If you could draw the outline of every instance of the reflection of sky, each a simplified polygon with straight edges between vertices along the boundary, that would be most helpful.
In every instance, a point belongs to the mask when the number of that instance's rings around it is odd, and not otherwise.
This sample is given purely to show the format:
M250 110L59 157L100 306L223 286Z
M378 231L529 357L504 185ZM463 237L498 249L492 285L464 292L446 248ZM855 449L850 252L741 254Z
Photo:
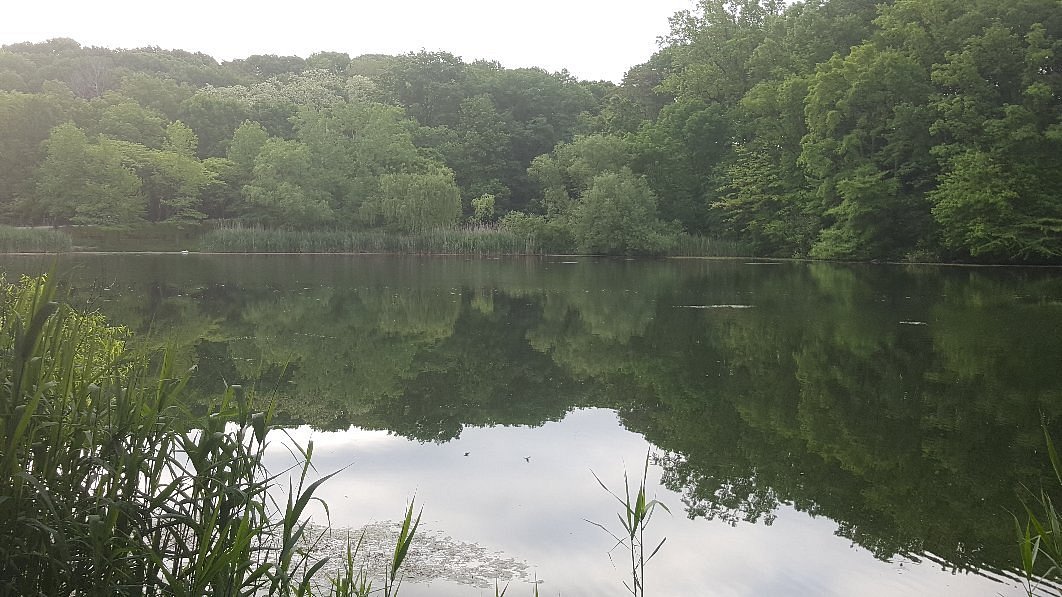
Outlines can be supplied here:
M357 527L370 522L398 519L411 495L424 507L424 527L528 563L530 571L542 580L541 595L619 595L627 592L621 584L626 578L622 551L613 552L617 567L611 564L607 553L615 541L586 519L617 529L616 513L620 506L595 482L591 470L615 490L621 490L625 469L637 477L649 446L641 436L622 429L612 411L582 410L571 413L564 421L537 428L515 427L464 430L460 438L444 445L422 444L377 431L313 432L303 427L292 434L303 443L312 436L315 446L314 464L323 474L347 467L318 492L329 503L333 525ZM658 511L649 528L647 541L667 536L667 543L647 568L647 593L657 595L1022 595L1021 587L967 574L953 574L930 562L878 561L867 551L834 534L837 525L828 519L814 518L783 505L773 526L687 520L678 495L659 486L660 470L650 466L650 497L657 496L674 514ZM429 587L403 584L402 595L494 595L491 591L433 584ZM278 443L271 448L270 462L278 467L291 459ZM532 595L530 587L512 585L508 595Z

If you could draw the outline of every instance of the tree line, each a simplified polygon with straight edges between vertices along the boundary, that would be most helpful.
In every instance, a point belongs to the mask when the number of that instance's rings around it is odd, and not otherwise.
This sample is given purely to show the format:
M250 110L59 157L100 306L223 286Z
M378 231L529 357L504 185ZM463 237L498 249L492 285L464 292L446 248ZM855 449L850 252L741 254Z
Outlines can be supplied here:
M394 56L321 52L307 58L259 55L223 63L203 54L148 48L129 50L84 47L69 39L3 46L0 56L0 216L11 223L124 225L142 221L234 220L269 227L381 229L410 233L468 222L496 225L544 240L548 247L610 253L659 252L679 232L743 240L759 255L844 259L942 259L1002 262L1059 262L1062 251L1062 11L1054 0L891 0L810 0L789 5L779 0L699 0L694 8L675 15L656 55L629 70L621 83L579 81L566 72L506 68L489 61L466 62L446 52L417 52Z

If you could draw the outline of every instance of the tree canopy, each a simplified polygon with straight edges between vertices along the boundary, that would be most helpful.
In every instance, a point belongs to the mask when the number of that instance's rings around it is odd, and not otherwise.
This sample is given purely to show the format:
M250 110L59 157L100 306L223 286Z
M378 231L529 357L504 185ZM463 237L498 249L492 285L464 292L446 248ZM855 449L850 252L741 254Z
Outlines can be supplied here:
M552 238L563 250L603 250L578 239L588 229L575 224L592 203L604 222L623 201L590 188L599 177L627 182L608 191L642 196L639 227L741 240L760 255L845 259L937 259L1041 263L1062 262L1062 11L1055 0L810 0L788 4L775 0L699 0L693 9L675 14L656 54L644 64L632 66L620 84L576 80L567 73L465 60L445 52L355 56L325 50L308 57L258 55L222 63L200 53L152 48L121 50L84 46L68 38L0 47L0 219L23 224L226 218L271 226L423 229L391 209L429 209L428 226L495 221ZM59 155L75 138L83 149L111 166L85 174ZM494 197L490 217L478 216L474 199ZM453 213L451 186L457 190L458 214ZM396 195L425 189L419 199ZM129 171L139 182L118 183ZM419 205L428 195L440 204Z

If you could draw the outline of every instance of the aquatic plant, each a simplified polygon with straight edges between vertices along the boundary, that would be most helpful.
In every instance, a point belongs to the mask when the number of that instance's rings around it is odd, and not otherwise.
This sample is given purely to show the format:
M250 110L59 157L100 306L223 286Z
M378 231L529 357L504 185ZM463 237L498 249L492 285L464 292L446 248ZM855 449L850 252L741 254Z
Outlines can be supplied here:
M237 225L220 227L202 237L200 246L205 252L291 253L392 253L415 254L512 255L540 255L550 253L570 253L575 249L571 244L541 231L537 233L504 225L477 224L461 228L447 227L423 230L415 234L399 234L376 230L359 231L341 230L302 230L270 229ZM671 237L663 252L668 255L683 256L731 257L750 255L748 249L739 243L683 234Z
M54 279L46 276L0 287L0 521L0 595L39 595L313 595L315 578L326 562L309 557L316 537L304 514L319 488L332 474L308 482L314 443L292 447L300 465L288 482L285 503L276 502L276 489L287 472L269 473L263 464L273 409L257 410L253 394L230 385L203 418L190 415L179 402L188 377L174 374L172 360L164 355L157 371L149 369L149 360L125 349L128 333L97 315L85 315L55 301ZM410 504L384 587L387 597L397 594L400 567L417 529ZM332 584L333 595L368 594L364 574L353 572L353 554L347 553L347 576L353 582Z
M422 231L416 234L399 234L376 231L318 230L290 230L237 226L219 228L204 236L201 245L203 251L212 252L291 253L389 253L424 254L518 255L539 254L543 252L533 241L495 227L483 225L464 228L439 228Z
M1025 589L1030 596L1040 593L1042 587L1048 587L1057 591L1062 580L1062 514L1058 511L1051 490L1042 487L1037 493L1026 487L1022 487L1020 498L1025 510L1026 521L1023 526L1015 515L1015 522L1022 570L1025 576ZM1062 463L1050 435L1045 428L1044 433L1048 457L1054 473L1053 485L1056 493L1062 486Z
M656 500L646 500L646 482L650 455L647 453L642 477L634 495L626 471L624 475L624 494L620 496L608 488L602 480L594 473L594 477L603 489L619 502L622 508L618 515L623 534L615 533L602 524L587 520L613 537L617 542L609 552L610 560L612 551L620 547L624 547L629 557L631 582L624 581L624 585L634 597L645 597L646 564L660 551L666 541L666 536L647 554L647 546L645 542L645 533L657 506L670 513L666 505Z
M750 247L743 243L735 241L682 233L675 236L666 253L671 256L700 257L746 257L754 254Z
M56 230L48 228L19 228L8 226L0 226L0 253L55 253L71 251L72 242L69 236Z

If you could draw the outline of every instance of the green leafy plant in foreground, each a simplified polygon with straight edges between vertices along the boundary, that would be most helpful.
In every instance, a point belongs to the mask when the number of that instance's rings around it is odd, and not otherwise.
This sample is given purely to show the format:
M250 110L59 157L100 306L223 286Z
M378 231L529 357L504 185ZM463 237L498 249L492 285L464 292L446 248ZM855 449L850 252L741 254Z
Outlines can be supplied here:
M1021 499L1026 513L1026 522L1023 526L1015 515L1015 522L1022 569L1025 576L1025 588L1029 595L1038 594L1045 586L1059 591L1059 583L1062 583L1062 514L1058 511L1049 491L1042 488L1038 493L1023 487ZM1051 438L1045 427L1044 432L1048 456L1053 469L1056 488L1062 488L1062 463Z
M49 276L0 286L0 517L0 595L166 595L187 596L312 595L324 561L312 558L315 532L304 515L317 490L331 475L307 483L314 445L295 446L297 481L289 480L283 504L274 498L284 472L269 474L263 463L271 422L271 409L255 410L253 397L237 386L229 387L205 417L191 417L179 403L187 378L172 374L172 361L165 355L157 372L149 369L148 360L124 349L128 333L97 315L84 315L54 301L55 285ZM397 594L399 572L420 521L412 522L411 504L386 578L385 595ZM367 594L369 586L362 573L353 573L353 554L348 552L349 585L332 584L332 595Z
M623 582L630 593L636 597L645 597L645 566L659 551L664 545L666 538L661 539L659 543L646 554L645 532L657 506L671 514L666 505L656 500L646 500L646 482L650 455L647 453L641 479L636 492L633 496L628 474L624 474L624 494L620 496L608 488L602 480L594 473L595 478L604 490L617 500L622 508L618 515L623 534L615 533L600 523L586 520L605 531L617 541L609 553L619 547L623 546L629 556L631 583Z

